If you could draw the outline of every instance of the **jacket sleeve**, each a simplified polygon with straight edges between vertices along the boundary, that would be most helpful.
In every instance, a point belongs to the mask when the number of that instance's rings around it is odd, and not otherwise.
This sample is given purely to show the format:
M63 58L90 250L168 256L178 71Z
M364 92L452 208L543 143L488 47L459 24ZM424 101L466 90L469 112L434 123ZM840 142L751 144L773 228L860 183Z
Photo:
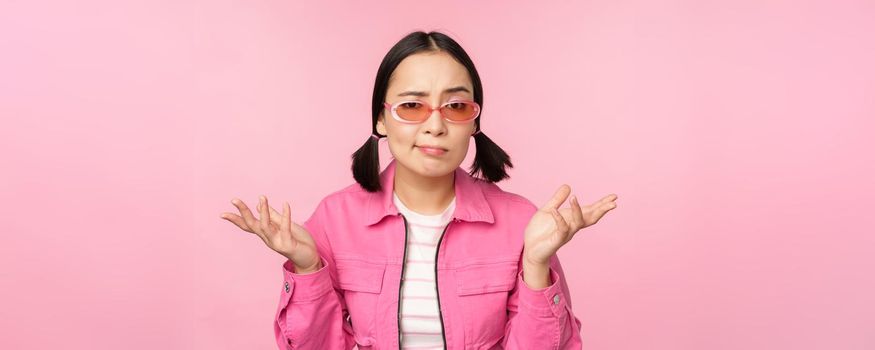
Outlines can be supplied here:
M313 214L303 225L315 240L323 267L318 271L307 274L297 274L291 260L286 260L282 266L283 279L279 303L274 322L274 331L278 347L282 350L297 349L352 349L355 344L352 329L348 319L348 313L342 292L338 287L333 256L324 226L325 204L323 199L319 204Z
M550 260L550 267L551 285L540 289L531 289L524 281L521 260L519 272L517 276L517 284L508 299L508 321L505 328L502 344L505 349L553 349L557 350L576 349L582 349L581 332L581 321L572 313L570 295L558 257L555 253Z

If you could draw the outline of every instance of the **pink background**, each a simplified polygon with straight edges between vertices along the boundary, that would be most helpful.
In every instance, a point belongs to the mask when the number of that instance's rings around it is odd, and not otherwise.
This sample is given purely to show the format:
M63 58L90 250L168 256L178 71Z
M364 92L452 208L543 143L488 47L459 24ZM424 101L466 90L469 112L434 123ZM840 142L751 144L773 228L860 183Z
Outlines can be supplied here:
M872 136L875 123L875 4L870 1L600 1L511 4L504 2L420 2L412 3L243 1L10 1L0 4L0 128L2 212L0 349L274 349L272 322L281 286L281 258L255 237L218 218L236 196L251 204L263 193L276 205L289 200L296 222L307 218L321 197L352 182L349 156L368 138L373 81L382 56L402 36L413 30L441 30L455 38L472 56L485 84L483 131L509 152L516 167L500 186L542 205L562 182L587 202L617 192L619 207L561 249L586 349L875 349L875 214L875 163Z

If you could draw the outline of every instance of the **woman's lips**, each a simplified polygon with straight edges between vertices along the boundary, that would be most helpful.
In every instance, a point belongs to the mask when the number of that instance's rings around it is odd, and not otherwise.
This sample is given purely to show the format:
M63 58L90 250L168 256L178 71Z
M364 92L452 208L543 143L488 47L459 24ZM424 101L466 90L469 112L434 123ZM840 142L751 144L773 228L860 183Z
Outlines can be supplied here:
M427 147L417 146L418 149L424 153L430 155L437 156L444 155L447 151L443 149Z

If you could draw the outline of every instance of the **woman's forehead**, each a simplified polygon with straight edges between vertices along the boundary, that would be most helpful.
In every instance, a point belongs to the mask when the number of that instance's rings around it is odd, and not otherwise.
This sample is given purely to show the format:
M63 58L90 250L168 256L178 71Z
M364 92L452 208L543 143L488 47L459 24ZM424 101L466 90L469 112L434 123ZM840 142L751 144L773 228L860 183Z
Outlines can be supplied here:
M395 95L405 92L448 93L470 94L472 90L472 85L466 68L446 53L430 53L426 54L415 54L407 57L398 65L390 78L388 93Z

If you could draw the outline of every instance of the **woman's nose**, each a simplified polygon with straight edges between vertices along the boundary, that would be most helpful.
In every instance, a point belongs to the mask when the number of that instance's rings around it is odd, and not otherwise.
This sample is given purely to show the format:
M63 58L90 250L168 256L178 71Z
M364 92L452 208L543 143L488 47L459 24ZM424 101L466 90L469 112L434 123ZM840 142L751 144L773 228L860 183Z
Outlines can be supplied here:
M445 122L443 117L441 114L439 109L434 109L424 123L423 127L427 129L426 130L436 134L442 133L446 127L444 123Z

